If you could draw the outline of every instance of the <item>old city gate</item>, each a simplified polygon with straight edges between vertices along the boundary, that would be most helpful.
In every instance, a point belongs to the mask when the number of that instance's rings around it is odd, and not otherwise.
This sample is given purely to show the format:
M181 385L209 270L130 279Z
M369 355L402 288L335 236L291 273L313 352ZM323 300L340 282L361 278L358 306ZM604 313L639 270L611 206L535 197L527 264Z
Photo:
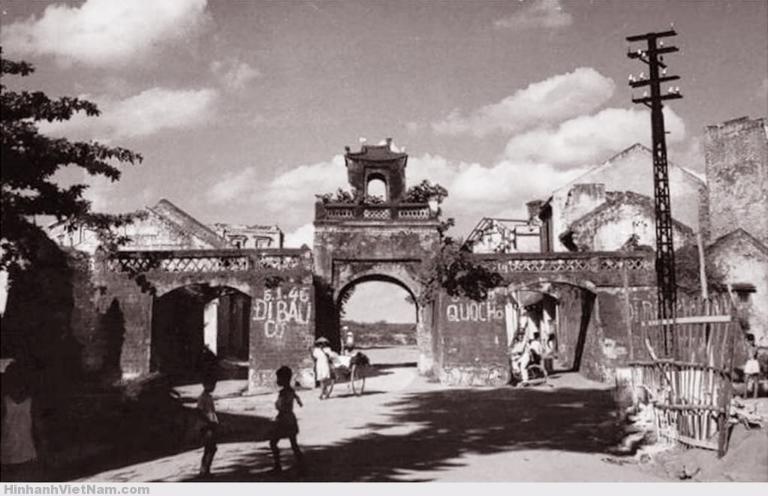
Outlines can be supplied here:
M394 283L406 290L414 301L418 301L421 291L417 276L422 261L439 249L438 210L427 202L413 203L407 201L405 173L407 154L393 151L390 139L383 145L363 145L359 152L352 152L347 148L345 158L349 182L353 191L353 198L346 200L338 198L323 198L316 203L314 248L313 252L318 310L317 321L317 334L328 337L335 344L339 343L339 314L346 294L358 284L369 281L378 281ZM431 371L435 358L433 328L430 309L416 304L417 322L418 367L421 372ZM374 180L385 187L385 201L370 201L369 188Z

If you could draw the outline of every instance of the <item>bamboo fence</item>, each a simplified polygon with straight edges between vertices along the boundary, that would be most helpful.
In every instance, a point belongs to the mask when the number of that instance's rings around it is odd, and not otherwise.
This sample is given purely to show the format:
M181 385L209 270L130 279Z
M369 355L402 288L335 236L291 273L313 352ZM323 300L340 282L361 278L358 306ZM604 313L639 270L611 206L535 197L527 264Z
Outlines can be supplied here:
M727 450L728 434L728 418L732 389L734 356L736 347L743 340L730 296L726 294L714 296L707 299L679 295L674 319L658 321L653 307L648 305L634 318L632 330L635 337L641 337L648 360L631 362L634 388L642 388L650 393L654 406L656 428L660 436L685 445L714 450L722 457Z

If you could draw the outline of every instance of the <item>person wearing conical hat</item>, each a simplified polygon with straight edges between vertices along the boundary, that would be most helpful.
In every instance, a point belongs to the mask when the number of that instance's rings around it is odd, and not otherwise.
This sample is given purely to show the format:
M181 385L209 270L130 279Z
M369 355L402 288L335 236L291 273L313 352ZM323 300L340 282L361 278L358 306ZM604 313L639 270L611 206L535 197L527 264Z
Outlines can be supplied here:
M315 341L312 355L315 362L315 378L321 389L320 400L328 398L330 394L331 374L329 357L325 350L331 343L326 338L322 337Z

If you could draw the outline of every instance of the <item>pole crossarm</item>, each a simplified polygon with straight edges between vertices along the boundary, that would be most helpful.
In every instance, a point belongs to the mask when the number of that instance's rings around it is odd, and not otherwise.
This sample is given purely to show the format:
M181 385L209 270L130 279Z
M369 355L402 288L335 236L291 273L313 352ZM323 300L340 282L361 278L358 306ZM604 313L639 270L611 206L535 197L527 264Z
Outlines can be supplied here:
M661 100L679 99L682 98L682 95L675 93L669 93L656 98L652 97L648 97L634 98L632 100L633 103L652 104L656 99Z
M643 35L636 35L627 37L626 41L630 42L643 41L647 41L651 39L656 39L664 37L677 36L676 30L672 29L667 31L661 32L648 33Z
M642 80L630 81L629 85L633 88L636 88L651 85L654 81L647 79ZM678 80L681 78L678 76L662 76L656 80L661 83Z

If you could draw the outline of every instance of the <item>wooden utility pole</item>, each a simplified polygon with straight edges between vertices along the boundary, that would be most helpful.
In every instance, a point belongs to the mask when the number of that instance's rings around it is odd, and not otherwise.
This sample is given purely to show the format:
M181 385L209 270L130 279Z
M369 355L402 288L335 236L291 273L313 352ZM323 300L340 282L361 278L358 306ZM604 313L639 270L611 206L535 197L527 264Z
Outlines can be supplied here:
M633 103L642 103L651 109L652 136L656 237L656 266L658 297L658 315L664 329L665 343L665 351L668 356L676 350L672 321L675 313L676 297L676 282L672 224L665 131L662 101L682 98L677 87L670 87L667 93L662 93L662 83L678 80L679 76L667 76L662 54L677 52L677 47L665 46L661 38L676 36L676 31L672 30L627 37L628 42L646 42L647 46L643 49L627 52L630 59L638 59L648 65L649 73L647 77L643 71L637 79L630 74L629 85L633 88L648 87L642 98L632 98Z

